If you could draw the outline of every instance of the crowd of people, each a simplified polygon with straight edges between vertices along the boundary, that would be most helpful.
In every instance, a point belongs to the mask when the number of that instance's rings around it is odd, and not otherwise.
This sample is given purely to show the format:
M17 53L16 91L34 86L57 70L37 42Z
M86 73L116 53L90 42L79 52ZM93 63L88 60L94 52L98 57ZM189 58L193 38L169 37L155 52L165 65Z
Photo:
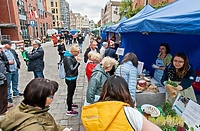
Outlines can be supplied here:
M136 108L136 89L138 74L138 60L137 55L131 52L126 54L120 64L119 62L119 58L116 52L116 38L114 37L107 41L107 40L102 41L101 37L90 38L88 45L83 55L86 64L85 71L88 81L88 86L86 92L86 96L84 105L82 109L81 117L83 124L88 131L93 129L102 130L124 130L147 131L153 130L156 131L161 131L161 129L143 117L141 113ZM28 70L33 72L34 78L27 85L23 93L20 93L18 89L18 70L20 67L20 63L17 52L11 48L12 43L8 40L2 40L0 47L0 86L1 90L0 95L0 114L6 115L0 122L0 127L4 130L43 130L66 131L73 130L56 124L54 119L48 111L49 110L49 106L55 97L55 94L58 89L59 85L56 81L46 79L43 72L44 68L44 51L41 46L41 42L37 40L33 40L32 43L33 48L31 52L26 51L23 47L20 48L23 58L26 63ZM191 86L195 77L195 72L186 55L181 52L177 53L172 57L170 53L170 49L168 43L161 43L159 49L160 52L156 61L152 66L155 70L154 74L154 78L164 86L169 79L178 82L177 91L196 102L196 98ZM58 43L58 39L54 40L55 34L52 35L53 44L58 47L57 50L60 57L59 63L63 61L65 73L65 82L67 86L67 100L66 98L67 108L66 115L71 116L75 116L79 114L74 108L78 108L77 104L73 102L73 98L77 84L77 80L79 73L78 69L81 63L81 59L79 53L83 52L82 46L84 41L84 36L79 32L72 45L72 40L69 34L63 36ZM20 104L8 112L7 109L13 105L12 96L23 96L24 98ZM71 44L70 49L66 51L65 44ZM169 101L173 102L174 98L169 97ZM13 94L9 91L13 89ZM185 91L190 89L190 93ZM19 118L17 122L15 118Z

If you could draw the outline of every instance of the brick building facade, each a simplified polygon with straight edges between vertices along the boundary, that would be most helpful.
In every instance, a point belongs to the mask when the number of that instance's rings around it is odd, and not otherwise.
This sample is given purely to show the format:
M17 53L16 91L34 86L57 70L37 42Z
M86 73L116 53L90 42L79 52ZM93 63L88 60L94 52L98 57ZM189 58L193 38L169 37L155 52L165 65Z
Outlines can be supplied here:
M18 40L22 38L20 35L20 31L19 33L20 27L19 16L17 11L15 10L18 10L16 4L17 6L17 2L16 1L6 0L0 0L0 6L1 4L0 9L1 10L0 17L0 29L1 33L0 34L6 36L9 36L5 38L11 39L12 37L12 40ZM0 38L1 40L1 36Z
M145 6L146 4L155 5L162 2L163 0L134 0L133 5L133 9L135 9L140 6ZM165 0L167 3L171 3L172 2L176 0Z
M45 4L46 0L41 1L31 0L4 0L0 0L0 11L1 9L0 18L0 40L3 39L9 39L13 41L16 41L24 39L30 38L30 36L35 38L46 35L46 30L52 28L52 14L46 11L44 4ZM33 11L37 12L38 18L36 19L35 13L34 16L30 17L30 13L31 14L33 15ZM30 26L30 20L34 20L35 22L35 26ZM37 2L42 2L40 3Z

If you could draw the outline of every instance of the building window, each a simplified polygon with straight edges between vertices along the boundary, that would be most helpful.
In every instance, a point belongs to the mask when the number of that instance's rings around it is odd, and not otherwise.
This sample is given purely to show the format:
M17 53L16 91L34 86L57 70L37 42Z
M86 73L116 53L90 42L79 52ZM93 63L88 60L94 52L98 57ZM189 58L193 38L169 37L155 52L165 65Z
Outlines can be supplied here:
M52 1L51 3L51 7L54 7L54 3Z
M56 9L56 13L58 14L58 9Z
M56 20L58 20L58 15L56 15Z
M55 16L53 15L52 14L52 19L55 20Z
M55 6L57 7L57 2L55 2Z
M53 22L53 26L55 26L55 22Z
M50 9L52 10L52 14L55 14L55 9L54 8Z

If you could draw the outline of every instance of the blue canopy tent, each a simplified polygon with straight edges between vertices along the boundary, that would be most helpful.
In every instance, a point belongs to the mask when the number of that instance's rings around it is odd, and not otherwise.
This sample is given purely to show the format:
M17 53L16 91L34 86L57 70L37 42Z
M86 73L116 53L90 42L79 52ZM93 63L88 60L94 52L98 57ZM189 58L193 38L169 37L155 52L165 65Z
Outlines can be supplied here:
M142 16L151 12L155 10L151 5L147 4L144 8L135 15L132 17L128 19L125 17L122 18L117 24L110 26L109 26L106 28L105 29L106 32L114 32L118 33L119 32L118 29L120 27L121 23L128 21L132 21L137 18L142 17Z
M200 43L199 45L200 39L200 4L199 0L179 0L166 6L145 15L133 21L127 20L120 25L120 30L122 38L121 39L121 47L125 48L125 54L129 52L133 52L137 55L139 60L145 62L145 66L144 67L152 73L154 71L151 66L155 61L159 52L159 47L160 43L169 43L171 50L171 54L173 55L178 52L184 52L189 58L190 63L193 65L195 70L200 70L200 66L199 62L200 58Z
M118 23L110 26L108 26L103 30L106 32L115 32L115 30L119 25L121 23L126 20L128 19L124 16Z

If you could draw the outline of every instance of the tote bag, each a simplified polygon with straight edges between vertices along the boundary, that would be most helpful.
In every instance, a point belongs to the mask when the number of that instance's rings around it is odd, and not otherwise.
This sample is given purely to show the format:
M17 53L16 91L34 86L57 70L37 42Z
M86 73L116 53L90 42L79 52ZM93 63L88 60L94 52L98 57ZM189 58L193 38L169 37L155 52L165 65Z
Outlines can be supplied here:
M66 75L63 62L60 62L58 66L58 70L60 79L64 79Z

